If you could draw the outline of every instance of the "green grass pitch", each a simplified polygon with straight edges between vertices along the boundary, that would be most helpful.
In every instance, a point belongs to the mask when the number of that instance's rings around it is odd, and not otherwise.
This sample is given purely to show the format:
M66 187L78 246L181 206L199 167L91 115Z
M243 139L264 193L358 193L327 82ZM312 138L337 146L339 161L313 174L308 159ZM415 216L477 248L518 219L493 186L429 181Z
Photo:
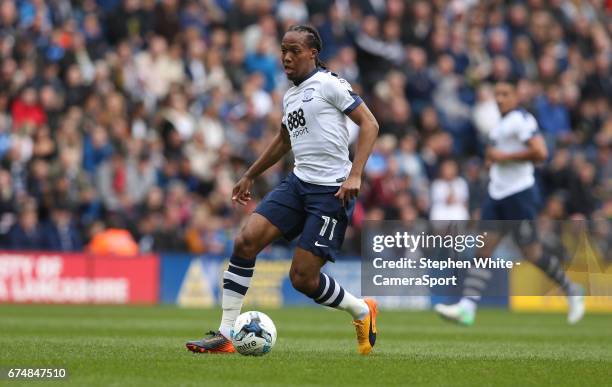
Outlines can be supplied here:
M474 327L466 328L443 322L431 312L382 311L379 318L379 340L372 355L364 358L356 354L354 332L349 318L345 313L317 308L287 308L279 310L265 310L276 323L279 334L276 346L269 355L258 358L235 355L198 355L190 353L184 347L185 340L196 338L208 328L215 328L218 323L219 310L191 310L166 307L20 306L0 305L0 367L65 367L70 375L66 381L54 381L52 385L99 386L146 386L213 385L225 386L320 385L386 386L393 385L461 385L524 386L561 385L594 386L612 385L612 315L588 315L581 324L572 327L565 325L565 316L558 314L518 314L500 310L482 310ZM32 381L4 381L0 385L32 385ZM48 385L43 380L34 385Z

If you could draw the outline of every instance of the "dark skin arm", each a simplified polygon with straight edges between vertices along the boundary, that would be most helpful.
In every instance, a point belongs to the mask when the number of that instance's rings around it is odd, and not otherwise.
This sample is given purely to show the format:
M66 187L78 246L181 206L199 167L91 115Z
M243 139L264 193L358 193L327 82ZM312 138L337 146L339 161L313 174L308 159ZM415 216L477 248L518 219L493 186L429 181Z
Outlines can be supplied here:
M501 163L506 162L524 161L541 162L545 161L548 156L547 148L544 140L541 135L536 135L527 141L527 149L521 151L510 153L503 152L490 146L487 150L487 160L491 162L497 162Z
M348 115L351 120L357 124L360 128L356 152L348 178L340 187L335 196L339 198L344 206L349 201L358 196L360 189L363 171L366 163L369 157L378 134L379 126L374 116L366 105L362 103Z
M291 144L288 131L283 125L280 130L273 139L260 156L246 172L233 188L232 195L232 201L244 206L251 198L250 188L255 178L257 177L281 159L291 148Z

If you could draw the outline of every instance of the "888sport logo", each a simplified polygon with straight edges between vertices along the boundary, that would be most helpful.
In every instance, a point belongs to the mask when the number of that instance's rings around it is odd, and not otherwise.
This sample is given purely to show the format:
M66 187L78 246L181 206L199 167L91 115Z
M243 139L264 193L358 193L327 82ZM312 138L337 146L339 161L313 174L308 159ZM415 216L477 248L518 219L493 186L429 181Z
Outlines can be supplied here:
M293 138L296 138L304 134L308 133L308 129L306 126L306 120L304 116L304 112L302 108L288 113L286 119L287 123L287 127L289 130Z

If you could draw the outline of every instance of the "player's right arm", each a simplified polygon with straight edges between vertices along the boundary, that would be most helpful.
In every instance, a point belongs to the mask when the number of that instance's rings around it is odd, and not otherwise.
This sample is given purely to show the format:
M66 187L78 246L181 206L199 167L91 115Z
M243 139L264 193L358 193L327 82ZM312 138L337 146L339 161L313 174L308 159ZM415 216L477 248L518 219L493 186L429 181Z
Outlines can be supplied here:
M234 187L232 194L232 201L244 206L251 198L250 192L250 188L255 178L260 175L277 162L292 148L288 131L284 124L282 124L280 130L273 139L260 156L246 172Z
M517 137L525 144L525 149L514 152L505 152L489 144L486 152L486 156L488 163L518 162L525 161L530 161L535 163L544 161L548 158L548 153L545 141L542 135L539 133L536 119L532 115L524 113L515 113L509 118Z
M541 162L545 161L548 156L548 153L544 139L541 135L537 134L526 141L526 149L520 151L507 153L499 150L493 147L489 147L487 155L491 162L511 162L522 161Z

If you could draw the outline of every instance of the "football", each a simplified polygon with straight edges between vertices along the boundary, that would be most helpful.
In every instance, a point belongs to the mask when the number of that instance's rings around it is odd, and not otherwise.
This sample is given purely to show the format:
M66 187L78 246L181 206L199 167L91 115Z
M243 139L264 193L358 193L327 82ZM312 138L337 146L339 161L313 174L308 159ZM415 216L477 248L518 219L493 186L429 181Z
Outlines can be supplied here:
M243 355L260 356L270 352L275 344L277 335L276 327L271 319L266 314L256 311L250 311L242 314L238 317L231 332L232 341L237 352Z

